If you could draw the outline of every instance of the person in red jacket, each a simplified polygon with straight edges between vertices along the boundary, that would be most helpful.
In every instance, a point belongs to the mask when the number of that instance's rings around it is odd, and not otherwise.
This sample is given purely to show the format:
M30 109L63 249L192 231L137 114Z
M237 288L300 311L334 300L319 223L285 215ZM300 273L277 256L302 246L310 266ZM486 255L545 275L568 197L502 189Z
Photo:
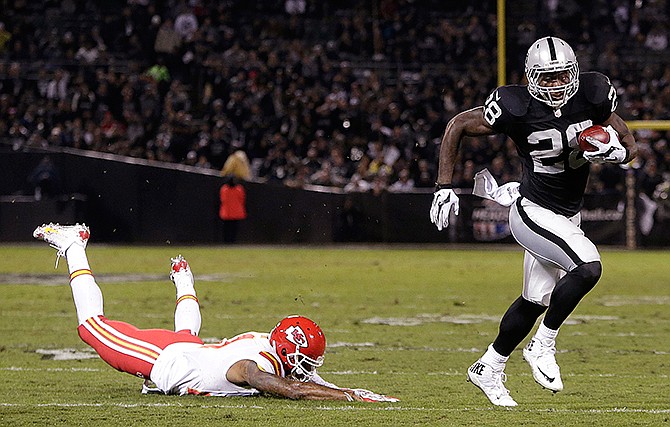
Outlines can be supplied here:
M226 243L234 243L237 239L237 235L240 222L247 218L246 205L246 192L244 187L239 182L235 176L228 176L224 184L220 187L220 203L219 216L223 223L223 241Z

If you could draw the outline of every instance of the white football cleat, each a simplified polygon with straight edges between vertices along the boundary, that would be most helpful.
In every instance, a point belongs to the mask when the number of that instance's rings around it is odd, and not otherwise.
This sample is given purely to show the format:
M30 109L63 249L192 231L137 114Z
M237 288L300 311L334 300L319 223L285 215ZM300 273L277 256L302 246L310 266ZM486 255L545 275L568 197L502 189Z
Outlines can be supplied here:
M545 388L555 392L563 390L563 385L560 373L560 369L555 359L555 344L543 343L540 339L533 338L523 350L523 357L531 367L533 376L536 382Z
M176 280L183 280L180 278L187 278L192 285L194 280L188 263L181 254L176 257L171 259L171 267L169 276L172 282L176 284Z
M512 398L509 391L503 384L506 380L506 376L503 368L499 370L495 370L489 365L483 362L479 359L468 369L467 373L469 381L482 390L489 400L496 406L511 407L517 406L517 404Z
M65 256L65 252L74 244L80 245L85 248L90 237L90 229L84 224L66 225L62 225L55 223L49 223L37 227L33 233L33 237L39 239L43 240L58 251L57 253L56 266L57 268L60 257Z

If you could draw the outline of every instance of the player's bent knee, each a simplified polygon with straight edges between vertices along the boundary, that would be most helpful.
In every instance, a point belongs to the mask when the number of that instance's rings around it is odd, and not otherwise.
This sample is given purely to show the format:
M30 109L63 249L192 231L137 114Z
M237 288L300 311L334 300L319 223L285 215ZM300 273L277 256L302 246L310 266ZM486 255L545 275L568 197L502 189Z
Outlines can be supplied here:
M584 263L575 268L571 273L576 274L580 276L584 284L590 289L596 285L602 274L602 265L600 261L594 261L592 262Z

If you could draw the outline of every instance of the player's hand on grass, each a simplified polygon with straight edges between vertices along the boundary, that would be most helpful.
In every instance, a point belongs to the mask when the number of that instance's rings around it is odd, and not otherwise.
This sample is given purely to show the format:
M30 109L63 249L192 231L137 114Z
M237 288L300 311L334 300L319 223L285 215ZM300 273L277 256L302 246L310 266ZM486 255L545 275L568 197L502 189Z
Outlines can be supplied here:
M345 389L351 396L353 400L367 402L398 402L400 399L390 396L388 396L375 393L369 390L358 388L360 389Z

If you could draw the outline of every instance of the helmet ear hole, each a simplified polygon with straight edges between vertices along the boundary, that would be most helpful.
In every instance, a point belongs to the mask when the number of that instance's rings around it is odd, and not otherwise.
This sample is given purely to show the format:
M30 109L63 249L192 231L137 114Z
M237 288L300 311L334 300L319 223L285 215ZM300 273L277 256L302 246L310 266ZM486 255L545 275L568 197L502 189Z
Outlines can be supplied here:
M281 349L281 354L282 356L286 356L287 354L287 350L284 348Z

